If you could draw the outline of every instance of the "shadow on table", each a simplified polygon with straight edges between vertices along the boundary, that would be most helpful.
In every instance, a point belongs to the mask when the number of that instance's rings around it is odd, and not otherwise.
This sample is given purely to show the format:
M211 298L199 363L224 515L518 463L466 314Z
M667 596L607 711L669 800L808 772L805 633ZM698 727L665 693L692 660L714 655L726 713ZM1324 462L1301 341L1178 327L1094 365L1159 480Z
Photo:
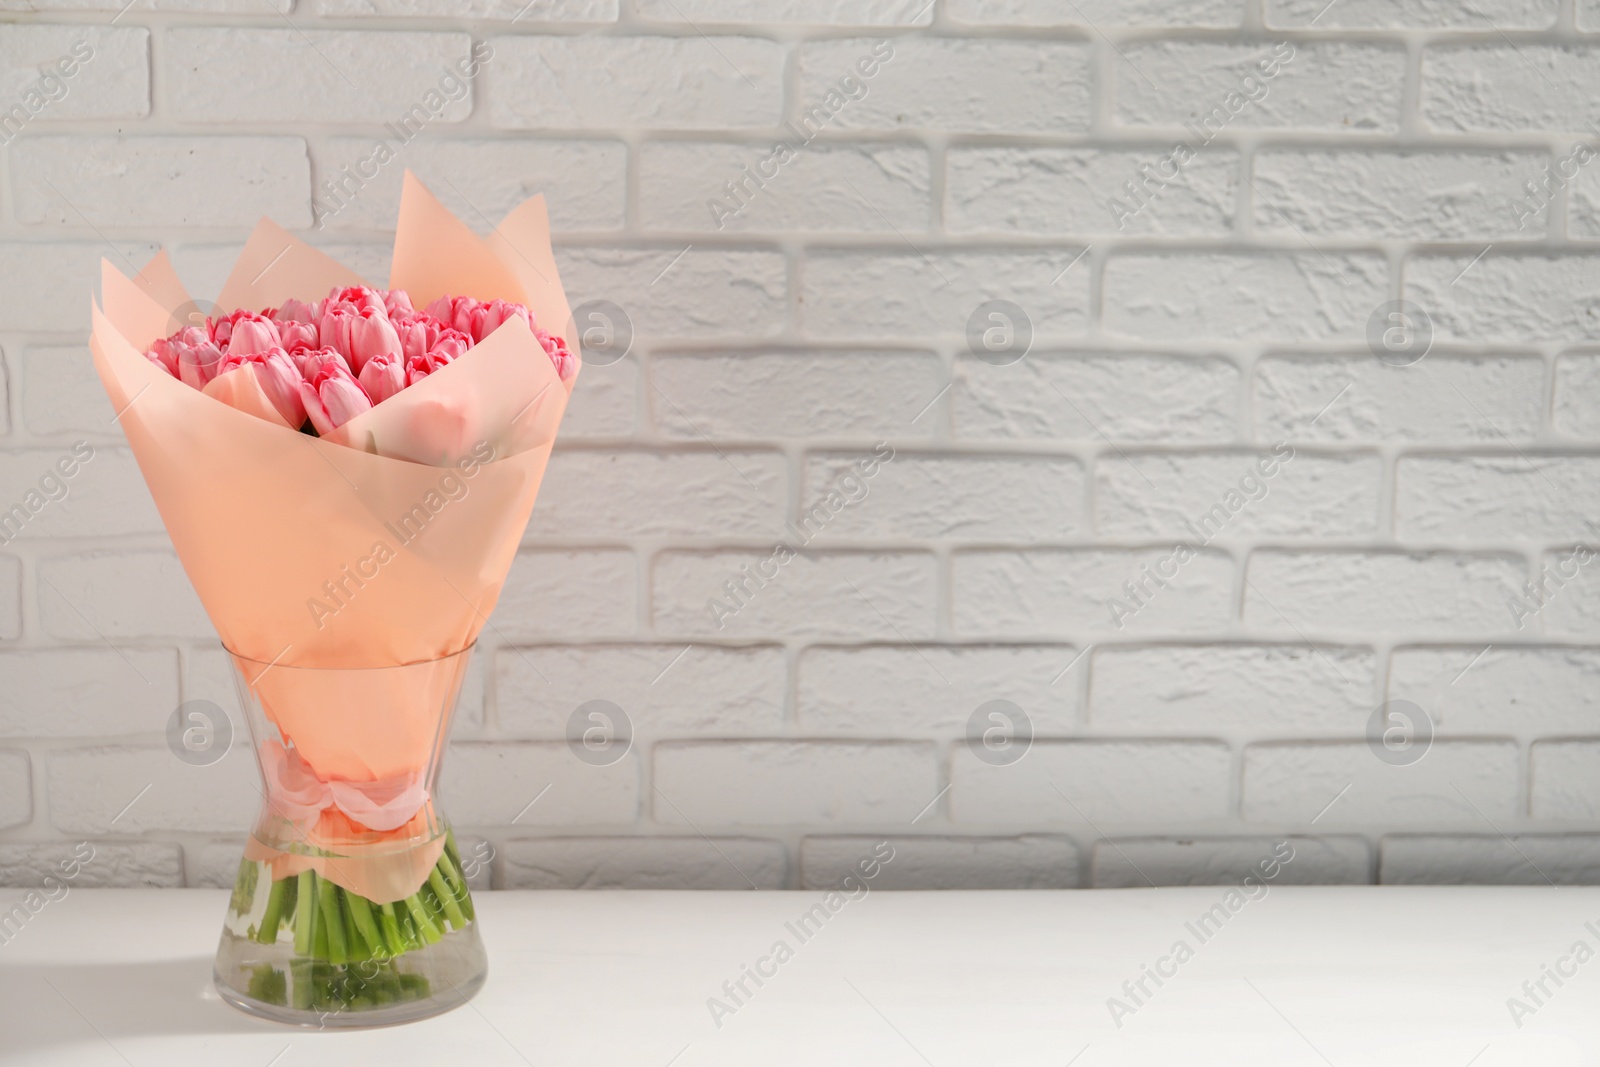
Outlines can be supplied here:
M222 1002L212 983L213 957L209 956L152 962L92 964L0 964L0 1033L0 1059L22 1058L58 1045L80 1045L84 1042L109 1044L120 1056L122 1041L164 1036L254 1033L292 1033L291 1028L253 1019Z

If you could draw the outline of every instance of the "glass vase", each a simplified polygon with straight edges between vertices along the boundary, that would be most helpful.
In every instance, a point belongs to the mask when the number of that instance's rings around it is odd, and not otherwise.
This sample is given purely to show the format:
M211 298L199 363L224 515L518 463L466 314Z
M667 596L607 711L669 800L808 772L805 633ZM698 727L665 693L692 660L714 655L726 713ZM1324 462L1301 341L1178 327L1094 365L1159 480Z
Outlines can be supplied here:
M486 980L487 963L459 850L433 796L452 715L471 647L448 657L400 666L352 669L290 666L232 654L239 689L263 782L261 812L246 844L217 953L213 977L223 999L246 1012L285 1023L316 1028L381 1026L429 1017L465 1003Z

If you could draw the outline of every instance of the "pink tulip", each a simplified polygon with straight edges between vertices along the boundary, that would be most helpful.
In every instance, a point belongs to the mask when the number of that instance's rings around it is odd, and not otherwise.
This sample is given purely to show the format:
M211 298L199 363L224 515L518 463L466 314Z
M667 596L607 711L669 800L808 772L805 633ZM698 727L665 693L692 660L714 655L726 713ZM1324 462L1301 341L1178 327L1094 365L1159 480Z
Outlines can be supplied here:
M399 355L402 351L401 342L395 328L383 310L379 309L364 308L349 322L348 335L349 348L347 354L352 369L358 374L370 358L381 354Z
M280 325L291 322L314 324L320 320L322 301L309 304L290 298L285 300L283 306L272 316Z
M274 348L260 353L237 353L230 349L217 364L215 378L247 366L253 367L255 376L264 393L291 427L298 428L306 421L307 412L299 390L304 378L283 348Z
M534 326L530 312L525 306L496 299L475 309L471 315L471 335L474 340L480 342L486 338L508 319L520 318L531 330Z
M453 361L466 351L470 345L457 335L445 337L427 353L406 359L406 386L410 387Z
M292 319L278 322L277 324L282 342L282 347L291 354L298 350L319 348L319 332L316 322Z
M368 359L359 375L359 383L375 406L401 390L406 385L404 359L402 355L391 353L380 353Z
M266 316L245 312L237 312L230 317L231 329L226 340L226 348L228 352L244 355L263 352L282 347L282 338L276 324Z
M325 437L354 416L371 408L372 402L355 378L343 356L331 348L324 347L308 356L303 365L304 379L298 387L306 412L318 434Z
M576 373L578 361L574 355L569 351L562 338L552 335L541 329L535 329L535 335L557 371L559 379L564 382L570 381Z
M318 343L321 348L331 348L348 357L350 350L350 331L352 323L359 317L359 310L349 305L336 305L331 298L325 305L319 322Z
M350 310L359 310L363 308L370 308L387 313L383 294L376 290L363 286L332 289L324 305L324 312L334 307L340 307Z
M380 291L385 309L391 319L415 314L415 310L407 292L401 289L390 289Z
M152 346L151 353L157 362L191 387L201 390L215 376L217 363L222 355L220 348L209 339L208 330L202 327L186 327L170 337L158 341Z
M442 296L428 305L425 312L443 324L470 336L471 332L471 314L479 305L478 301L470 297L458 297Z

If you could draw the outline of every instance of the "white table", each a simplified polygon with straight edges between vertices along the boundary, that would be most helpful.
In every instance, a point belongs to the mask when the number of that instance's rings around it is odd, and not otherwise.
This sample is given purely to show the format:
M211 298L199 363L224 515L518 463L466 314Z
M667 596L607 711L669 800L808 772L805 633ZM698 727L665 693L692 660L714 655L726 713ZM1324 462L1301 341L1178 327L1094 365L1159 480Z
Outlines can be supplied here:
M209 982L226 892L79 890L41 910L0 952L0 1062L8 1064L294 1067L309 1065L627 1065L673 1067L800 1065L1109 1065L1214 1063L1268 1065L1550 1065L1600 1063L1600 958L1560 965L1575 974L1515 1026L1506 1002L1582 942L1600 952L1600 889L1273 887L1267 897L1244 904L1202 943L1187 925L1224 899L1224 888L1058 892L874 893L846 903L804 944L785 926L821 900L822 893L481 893L476 898L491 961L490 981L472 1004L423 1023L383 1030L317 1033L255 1021L220 1003ZM716 1025L706 1002L734 978L782 939L795 951L742 1005ZM1182 939L1195 951L1162 985L1116 1025L1106 1002L1142 973ZM6 909L21 894L0 889Z

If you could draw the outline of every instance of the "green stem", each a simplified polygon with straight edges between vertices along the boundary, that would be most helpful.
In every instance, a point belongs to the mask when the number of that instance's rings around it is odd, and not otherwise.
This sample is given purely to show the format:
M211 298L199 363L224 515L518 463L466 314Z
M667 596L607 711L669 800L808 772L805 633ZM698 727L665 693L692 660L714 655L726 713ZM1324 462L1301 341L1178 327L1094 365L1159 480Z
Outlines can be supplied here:
M296 955L303 958L311 956L314 946L314 938L313 934L317 910L316 874L310 869L298 873L297 882L297 901L294 942Z
M340 912L345 931L348 961L357 962L370 958L370 946L365 943L355 921L351 902L355 895L337 885L335 890L340 904Z
M348 952L345 937L344 923L340 907L337 887L325 879L319 879L318 892L318 904L328 940L328 951L326 957L330 963L341 964L348 962Z
M395 916L393 905L386 903L376 907L378 924L390 956L398 956L404 953L407 947L398 922Z
M386 954L386 944L378 928L372 912L373 905L365 898L353 893L346 892L345 900L354 921L354 925L367 943L369 955L381 956Z
M437 943L443 936L427 912L420 898L422 894L414 894L404 900L412 920L416 926L419 937L427 944Z
M473 907L469 888L466 884L465 878L452 860L448 848L437 865L454 892L458 905L466 920L470 922L475 919L475 912Z
M276 942L287 886L290 880L286 878L272 883L266 906L257 935L257 940L264 945Z
M440 869L437 865L430 873L429 882L440 901L446 916L454 929L462 929L466 924L466 919L458 905L454 894L448 885Z

